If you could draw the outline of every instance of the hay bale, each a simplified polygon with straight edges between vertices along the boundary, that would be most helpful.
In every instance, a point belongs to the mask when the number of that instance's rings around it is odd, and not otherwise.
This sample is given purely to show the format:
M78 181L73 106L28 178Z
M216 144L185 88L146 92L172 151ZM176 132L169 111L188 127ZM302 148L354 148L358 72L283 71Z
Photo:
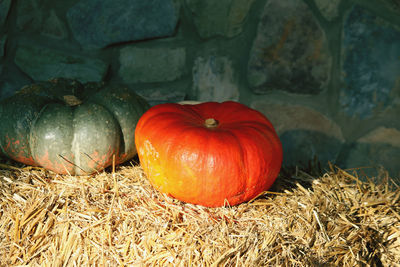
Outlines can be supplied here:
M361 265L378 265L389 266L400 263L400 189L388 179L380 183L362 182L350 173L339 169L325 174L318 178L297 170L289 175L280 176L274 192L266 192L252 201L233 207L209 208L183 203L155 191L145 178L140 166L122 166L115 172L103 172L94 176L82 177L56 175L39 168L21 168L2 165L0 172L0 266L23 265L89 265L214 266L267 266L282 265L295 266L328 265L348 266Z

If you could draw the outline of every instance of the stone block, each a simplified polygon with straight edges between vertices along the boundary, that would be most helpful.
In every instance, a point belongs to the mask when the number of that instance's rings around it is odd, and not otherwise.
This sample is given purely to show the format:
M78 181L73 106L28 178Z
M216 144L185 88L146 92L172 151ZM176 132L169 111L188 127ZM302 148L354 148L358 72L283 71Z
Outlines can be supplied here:
M202 38L208 38L218 36L233 37L241 33L243 24L254 1L255 0L217 0L219 1L211 0L185 0L193 15L193 19L199 34Z
M144 88L135 88L135 92L140 95L152 106L159 104L166 103L173 103L183 101L187 95L187 91L189 87L186 83L172 83L165 86L155 86Z
M345 19L342 42L343 51L342 58L342 83L344 86L340 93L340 105L345 114L363 119L369 118L393 106L399 100L400 90L400 30L390 23L379 18L359 6L354 6Z
M341 2L341 0L314 0L317 6L322 14L327 20L331 20L335 19L338 15L339 9L339 5Z
M400 1L396 0L379 0L382 2L387 6L387 8L400 14Z
M42 81L57 77L62 77L76 79L82 82L97 81L101 81L107 72L108 66L106 63L98 59L75 55L62 51L36 46L18 46L16 52L14 61L19 68L33 79L36 81Z
M88 0L86 1L80 1L68 10L67 15L68 22L75 38L83 47L94 47L101 48L112 44L174 35L173 34L177 24L179 13L176 5L178 2L170 0Z
M45 10L41 7L45 4L45 0L26 0L22 1L17 1L17 26L18 30L23 31L27 31L38 32L42 26L45 15Z
M9 81L4 81L0 82L0 102L3 98L4 99L13 95L16 91L20 89L20 88L21 87L17 86Z
M394 128L389 128L381 126L368 133L360 138L358 141L364 143L385 143L391 145L391 146L400 148L400 130L398 130ZM399 167L400 169L400 164Z
M354 142L348 144L341 155L339 162L343 168L355 168L360 175L364 174L371 178L378 176L382 168L389 172L390 177L400 182L400 130L392 128L380 127L363 136Z
M7 35L2 35L4 36L0 37L0 58L2 58L5 54L5 47L7 40Z
M336 123L320 112L310 107L288 104L281 101L276 101L272 98L265 97L251 103L251 107L261 112L267 116L273 124L279 135L290 130L296 130L300 129L310 131L319 131L342 141L345 141L340 127Z
M232 63L227 57L222 57L210 56L206 58L198 57L195 61L193 71L193 91L199 101L215 101L220 102L230 100L239 100L239 91L238 84Z
M179 78L184 74L186 59L186 49L182 47L170 48L166 47L144 48L140 48L132 46L128 46L121 49L119 58L120 64L119 74L125 83L156 82L162 82L173 81Z
M57 15L54 10L50 10L50 14L49 15L44 21L42 26L40 30L42 35L58 39L65 39L67 36L67 28L65 24Z
M247 75L249 83L255 93L260 94L273 90L280 90L300 94L317 94L324 90L329 82L332 58L329 50L326 36L308 6L301 0L269 0L265 6L258 27L257 34L251 49Z
M305 166L316 157L324 167L328 167L328 161L334 164L341 150L344 139L340 127L333 121L323 114L309 107L285 104L277 102L272 99L260 99L252 103L251 107L263 113L273 124L281 140L284 154L283 161L283 165L288 166Z
M341 150L342 142L334 137L318 131L311 131L298 129L300 130L292 130L284 132L283 134L279 136L282 144L283 152L283 166L300 166L305 167L316 158L320 162L322 167L328 170L329 162L335 164L337 158Z
M22 1L17 1L17 28L21 31L25 31L29 32L36 33L49 37L57 39L64 39L68 36L68 31L66 26L62 19L59 17L54 9L44 7L48 0L26 0Z
M31 80L30 80L23 76L17 73L13 73L12 75L7 75L10 73L7 73L6 78L2 79L0 83L0 100L4 99L13 95L17 91L22 88L22 87L31 83Z
M2 27L5 22L10 8L11 0L0 0L0 28Z

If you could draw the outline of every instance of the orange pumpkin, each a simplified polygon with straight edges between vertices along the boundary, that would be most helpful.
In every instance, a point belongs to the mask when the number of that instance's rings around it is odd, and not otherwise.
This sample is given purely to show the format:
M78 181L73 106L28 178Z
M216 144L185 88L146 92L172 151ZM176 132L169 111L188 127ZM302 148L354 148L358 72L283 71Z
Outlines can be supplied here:
M161 104L150 108L138 121L135 132L135 141L140 161L146 175L153 186L158 190L182 201L212 207L221 206L225 204L236 205L252 199L262 192L269 189L274 182L280 170L282 162L282 149L280 141L270 121L261 113L236 102L229 101L224 103L209 102L195 105Z

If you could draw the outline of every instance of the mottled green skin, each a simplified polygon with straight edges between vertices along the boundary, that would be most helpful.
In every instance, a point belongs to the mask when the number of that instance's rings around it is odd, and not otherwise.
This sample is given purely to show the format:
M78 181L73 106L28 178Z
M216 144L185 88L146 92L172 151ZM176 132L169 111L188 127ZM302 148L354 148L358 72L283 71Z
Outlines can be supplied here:
M61 174L82 175L90 174L99 171L112 164L114 154L116 165L133 157L136 153L134 133L137 121L149 107L146 101L127 88L120 87L110 88L98 83L92 83L82 84L74 80L60 79L55 79L50 81L31 85L21 89L17 94L0 102L0 149L3 154L14 160L30 165L40 166ZM83 102L80 104L70 105L63 100L65 95L74 95Z

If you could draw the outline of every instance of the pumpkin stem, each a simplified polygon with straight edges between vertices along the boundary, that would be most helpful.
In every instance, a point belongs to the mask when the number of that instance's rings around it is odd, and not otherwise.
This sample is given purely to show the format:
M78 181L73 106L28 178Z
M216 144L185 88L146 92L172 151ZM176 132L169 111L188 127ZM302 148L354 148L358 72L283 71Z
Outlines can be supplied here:
M209 118L205 120L204 125L208 128L214 128L218 126L218 121L213 118Z
M70 106L74 106L82 104L82 101L80 99L73 95L64 95L63 98L64 102L68 105Z

